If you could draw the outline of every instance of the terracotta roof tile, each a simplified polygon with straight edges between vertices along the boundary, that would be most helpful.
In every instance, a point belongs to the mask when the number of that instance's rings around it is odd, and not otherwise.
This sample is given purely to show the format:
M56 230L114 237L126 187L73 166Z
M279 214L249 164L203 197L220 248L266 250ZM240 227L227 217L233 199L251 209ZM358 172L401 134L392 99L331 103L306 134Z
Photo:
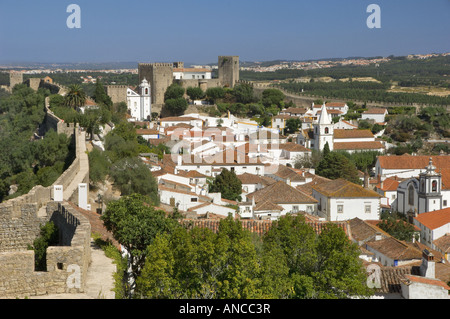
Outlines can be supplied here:
M334 132L334 138L340 139L349 138L372 138L374 137L373 133L369 130L364 130L344 129L335 129Z
M379 156L378 161L382 169L424 169L429 163L430 157L432 158L433 164L438 169L450 169L450 155L426 156L419 156L403 155L397 156Z
M416 217L414 219L421 223L423 225L432 230L438 228L447 224L450 224L450 207L448 208L442 209L440 210L422 213L420 214Z
M385 148L383 144L381 142L377 141L365 141L361 142L335 142L332 147L336 150L378 150L383 149Z
M268 200L275 204L309 203L313 204L318 203L316 199L304 193L289 185L282 181L279 181L271 185L265 187L257 191L247 195L248 200L252 200L254 197L256 203L263 201Z
M313 190L315 190L320 193L328 197L338 197L355 198L353 197L362 198L378 198L382 197L381 195L372 190L366 189L361 186L343 179L337 179L331 181L312 186Z
M438 248L445 253L449 253L450 251L450 234L447 234L433 241L433 244Z
M366 243L366 245L376 250L386 256L394 260L410 261L415 260L422 260L422 252L411 244L403 241L398 240L392 237L388 237L380 240L373 240Z

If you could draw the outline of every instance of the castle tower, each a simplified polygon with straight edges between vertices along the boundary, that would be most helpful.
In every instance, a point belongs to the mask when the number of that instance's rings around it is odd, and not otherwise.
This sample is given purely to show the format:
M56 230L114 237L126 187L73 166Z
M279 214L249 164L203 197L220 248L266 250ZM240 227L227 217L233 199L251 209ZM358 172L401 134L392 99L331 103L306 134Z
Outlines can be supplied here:
M20 72L10 72L10 84L9 86L11 90L15 85L24 83L23 82L23 74Z
M222 86L227 86L232 88L239 80L239 56L218 56L218 75L219 81Z
M138 63L139 84L145 79L149 82L151 90L151 102L154 106L155 104L160 105L164 104L164 94L167 89L173 82L173 63Z
M419 181L418 204L418 214L442 209L442 196L441 192L442 182L442 176L434 170L437 168L432 164L432 159L430 156L429 164L426 168L426 171L420 174L419 175Z
M334 127L332 123L325 104L323 104L321 109L321 113L318 122L314 125L314 129L315 149L322 151L325 146L327 141L331 152L333 150L334 138Z
M151 115L151 87L149 83L146 79L145 76L139 87L140 101L140 120L149 119Z

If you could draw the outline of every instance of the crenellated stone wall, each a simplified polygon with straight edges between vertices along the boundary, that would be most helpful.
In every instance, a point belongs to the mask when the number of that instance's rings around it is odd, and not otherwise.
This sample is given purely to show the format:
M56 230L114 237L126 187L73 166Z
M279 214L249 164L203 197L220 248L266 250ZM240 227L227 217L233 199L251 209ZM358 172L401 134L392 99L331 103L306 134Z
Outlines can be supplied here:
M89 221L66 202L62 203L51 202L47 206L47 218L43 219L53 221L60 231L61 237L59 246L52 246L47 249L47 271L34 271L34 251L30 250L0 252L0 298L21 298L40 295L62 293L84 293L88 267L91 261L90 246L90 240L91 230Z
M88 156L86 152L85 133L81 128L65 124L46 108L48 124L43 123L44 131L56 127L56 131L61 133L61 126L75 139L76 157L67 170L50 187L36 186L28 193L13 199L0 203L0 298L19 298L28 296L58 293L79 293L84 291L87 271L91 259L90 252L90 241L91 231L89 221L65 201L78 202L77 192L79 183L89 183L89 167ZM47 248L47 271L34 271L34 251L27 249L39 235L41 226L50 220L54 222L60 231L60 238L59 245ZM63 185L64 202L54 202L53 189L55 185Z

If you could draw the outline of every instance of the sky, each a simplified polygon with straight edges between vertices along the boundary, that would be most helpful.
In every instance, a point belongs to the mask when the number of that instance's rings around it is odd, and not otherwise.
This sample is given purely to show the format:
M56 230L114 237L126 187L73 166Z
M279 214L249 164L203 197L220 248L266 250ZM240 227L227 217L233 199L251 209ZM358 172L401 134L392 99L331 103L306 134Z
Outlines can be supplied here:
M238 55L242 61L299 60L353 57L357 56L366 57L450 52L450 0L309 0L167 0L163 1L137 0L0 0L0 63L19 62L65 63L70 62L179 62L203 64L217 62L218 55ZM71 3L80 7L80 28L68 28L67 21L74 12L66 9ZM370 4L378 4L380 28L368 28L367 19L375 12L366 10Z

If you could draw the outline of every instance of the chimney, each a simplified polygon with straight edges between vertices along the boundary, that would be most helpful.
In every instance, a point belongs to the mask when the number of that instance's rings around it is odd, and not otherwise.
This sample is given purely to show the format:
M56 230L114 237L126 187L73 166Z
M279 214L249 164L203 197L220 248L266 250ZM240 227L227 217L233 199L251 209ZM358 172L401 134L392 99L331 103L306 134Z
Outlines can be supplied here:
M423 250L422 260L422 264L420 267L420 275L424 277L431 278L435 278L435 266L434 255L426 249Z

